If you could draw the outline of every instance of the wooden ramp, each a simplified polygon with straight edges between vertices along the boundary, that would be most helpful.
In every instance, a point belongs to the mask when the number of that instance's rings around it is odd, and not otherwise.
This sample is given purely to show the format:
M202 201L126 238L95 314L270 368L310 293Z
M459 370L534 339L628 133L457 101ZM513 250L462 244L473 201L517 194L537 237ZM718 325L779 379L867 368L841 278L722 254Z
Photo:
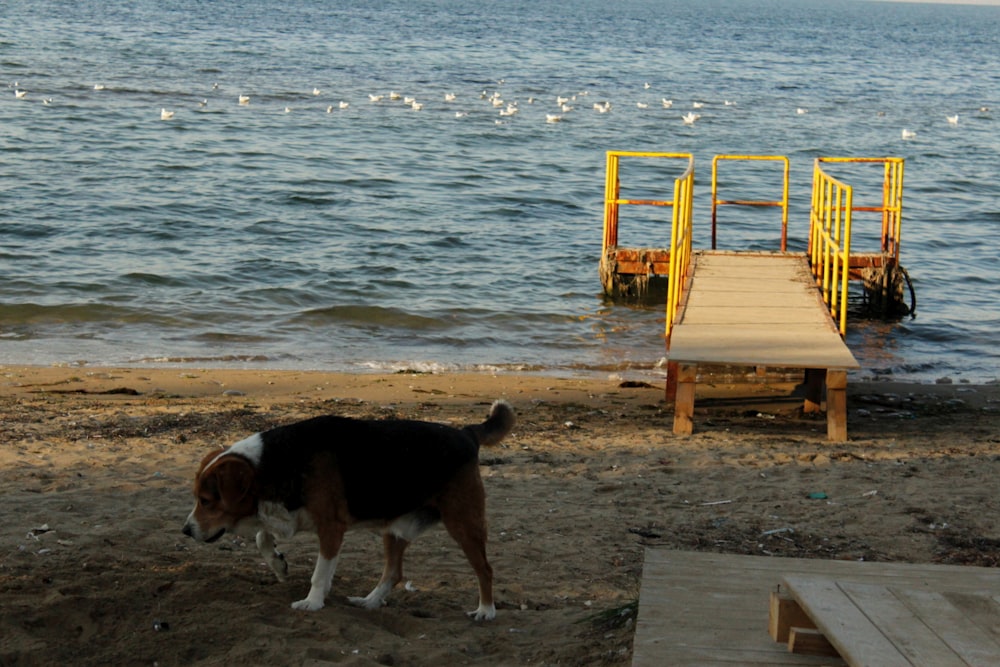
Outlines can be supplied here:
M806 368L806 411L819 411L825 384L829 439L837 441L846 440L846 372L860 366L843 341L816 285L804 254L786 253L757 253L700 251L693 255L689 283L668 343L669 360L677 367L674 432L682 435L692 433L695 386L699 363L765 367Z
M964 667L974 665L1000 665L1000 569L995 568L762 557L647 549L640 591L639 609L633 649L633 667L808 665L891 667ZM770 596L780 585L799 603L839 655L812 655L789 652L788 644L775 641L769 632Z

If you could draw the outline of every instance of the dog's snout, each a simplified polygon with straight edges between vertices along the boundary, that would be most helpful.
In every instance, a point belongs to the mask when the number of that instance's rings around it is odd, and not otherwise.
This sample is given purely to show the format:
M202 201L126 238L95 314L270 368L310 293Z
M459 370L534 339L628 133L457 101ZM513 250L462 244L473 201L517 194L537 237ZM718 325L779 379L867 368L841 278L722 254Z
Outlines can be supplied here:
M192 527L190 523L185 523L185 524L182 529L183 534L187 535L185 536L193 537L193 531Z

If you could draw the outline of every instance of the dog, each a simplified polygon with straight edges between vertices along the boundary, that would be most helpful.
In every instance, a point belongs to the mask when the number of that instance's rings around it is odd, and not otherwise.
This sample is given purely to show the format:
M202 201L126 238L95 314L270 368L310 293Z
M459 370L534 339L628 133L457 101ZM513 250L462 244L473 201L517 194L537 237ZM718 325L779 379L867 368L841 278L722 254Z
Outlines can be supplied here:
M515 428L516 415L507 401L494 401L485 422L461 428L417 420L366 420L335 416L322 416L282 426L250 436L222 451L208 454L202 461L194 482L196 505L183 526L183 533L200 542L213 543L227 532L247 535L255 531L257 549L280 581L286 578L288 567L284 555L275 548L275 538L287 539L299 531L312 531L318 535L319 550L307 597L292 604L294 610L321 610L330 591L345 533L355 527L373 527L382 530L385 562L380 581L367 596L348 598L351 603L371 610L381 607L389 593L401 580L404 549L420 534L440 521L462 549L478 578L479 606L467 614L478 621L494 619L493 571L486 554L487 528L485 509L485 493L479 470L478 448L497 444Z

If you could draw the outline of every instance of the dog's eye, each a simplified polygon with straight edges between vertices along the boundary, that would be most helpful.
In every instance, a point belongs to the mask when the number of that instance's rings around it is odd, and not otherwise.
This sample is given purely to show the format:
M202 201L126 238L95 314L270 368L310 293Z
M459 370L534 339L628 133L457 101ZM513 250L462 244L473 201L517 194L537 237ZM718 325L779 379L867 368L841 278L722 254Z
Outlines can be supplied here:
M201 495L198 497L198 501L201 506L208 508L212 506L216 501L215 497L208 495Z

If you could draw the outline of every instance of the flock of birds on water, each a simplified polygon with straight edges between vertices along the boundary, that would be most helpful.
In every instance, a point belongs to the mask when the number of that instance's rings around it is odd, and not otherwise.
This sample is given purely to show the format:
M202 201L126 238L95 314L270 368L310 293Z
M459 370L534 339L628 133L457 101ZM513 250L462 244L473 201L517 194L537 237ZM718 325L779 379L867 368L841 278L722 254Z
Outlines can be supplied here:
M520 100L506 101L500 90L504 82L500 80L493 91L483 90L478 96L479 100L487 102L496 114L495 124L504 124L521 111ZM570 113L585 108L589 91L582 91L575 94L555 97L555 105L546 110L544 116L546 123L559 123ZM373 93L367 95L366 104L379 105L385 103L396 103L415 111L423 110L425 103L415 97L392 91L388 93ZM678 117L684 125L693 126L702 117L698 110L703 109L707 102L695 100L691 102L691 109ZM641 110L659 107L665 110L674 109L674 100L663 97L656 103L641 101L635 102L636 108ZM327 115L352 109L352 102L341 99L335 104L328 104L325 108ZM608 99L591 103L590 107L595 113L604 114L612 111L613 105ZM18 100L29 100L29 94L17 81L7 84ZM163 122L175 119L176 110L161 108L159 117ZM250 106L252 96L240 93L234 102L240 106ZM444 93L442 102L447 106L459 101L457 93ZM905 128L901 132L901 139L906 140L915 139L917 135L915 131ZM948 124L955 127L959 124L960 115L956 113L945 117ZM311 98L319 98L325 93L319 88L312 88ZM453 112L456 118L468 117L469 111L458 110ZM526 105L545 104L533 97L527 97ZM207 97L198 102L198 108L205 109L210 104ZM797 107L795 113L800 116L809 113L809 108ZM109 90L102 84L95 84L92 89L96 92ZM726 99L721 104L726 107L736 107L736 102ZM978 114L987 114L991 110L986 105L977 109ZM43 105L51 105L54 99L50 97L41 97ZM283 113L293 113L293 106L284 106ZM644 91L648 91L652 86L649 82L643 84ZM212 85L213 92L219 91L219 83Z

